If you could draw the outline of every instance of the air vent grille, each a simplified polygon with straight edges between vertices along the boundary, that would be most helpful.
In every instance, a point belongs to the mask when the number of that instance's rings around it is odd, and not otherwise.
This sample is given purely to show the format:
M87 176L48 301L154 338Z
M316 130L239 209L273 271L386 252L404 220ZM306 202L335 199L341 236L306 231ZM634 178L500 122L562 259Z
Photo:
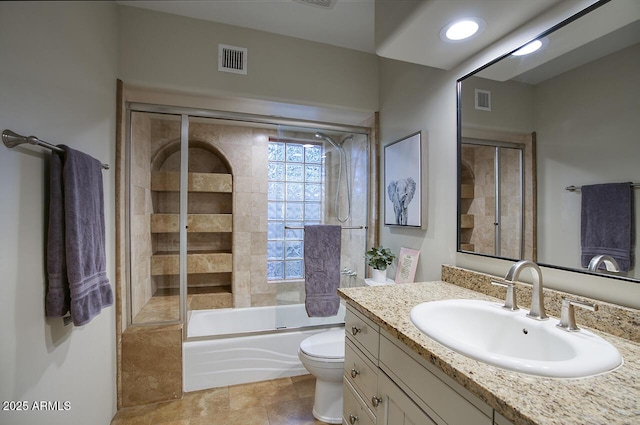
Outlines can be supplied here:
M489 111L491 111L491 93L490 91L475 89L475 109Z
M248 50L245 48L221 44L219 44L218 59L218 70L224 72L236 73L246 75L247 73L247 62Z

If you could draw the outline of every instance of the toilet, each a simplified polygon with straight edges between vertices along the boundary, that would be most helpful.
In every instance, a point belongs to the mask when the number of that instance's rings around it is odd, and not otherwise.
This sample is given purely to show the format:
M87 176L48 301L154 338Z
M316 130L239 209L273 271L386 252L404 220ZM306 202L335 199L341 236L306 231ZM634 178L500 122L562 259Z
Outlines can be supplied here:
M304 366L316 379L315 396L313 410L313 416L320 421L333 424L342 424L343 398L343 372L345 352L345 332L343 328L319 333L304 339L299 346L298 355L300 360Z

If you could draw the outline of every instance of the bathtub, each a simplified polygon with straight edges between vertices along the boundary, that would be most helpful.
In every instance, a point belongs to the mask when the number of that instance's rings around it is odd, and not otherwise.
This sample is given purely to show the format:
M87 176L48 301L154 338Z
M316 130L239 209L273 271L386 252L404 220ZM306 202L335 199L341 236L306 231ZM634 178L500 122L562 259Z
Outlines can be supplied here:
M298 358L297 352L300 342L311 335L331 329L344 326L345 308L342 303L336 316L325 318L308 318L303 304L292 305L212 310L196 310L190 312L187 333L187 340L183 345L184 392L299 375L308 373Z

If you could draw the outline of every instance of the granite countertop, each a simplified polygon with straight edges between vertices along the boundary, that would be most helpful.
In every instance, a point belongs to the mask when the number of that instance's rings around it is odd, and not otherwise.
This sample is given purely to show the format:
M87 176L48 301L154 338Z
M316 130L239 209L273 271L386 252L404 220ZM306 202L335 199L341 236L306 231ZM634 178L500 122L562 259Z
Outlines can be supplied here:
M449 299L477 299L503 302L489 296L442 281L372 287L344 288L339 290L340 295L358 310L468 390L515 424L560 425L585 425L640 424L640 344L593 329L587 329L609 341L619 350L624 360L623 365L612 372L590 378L570 379L545 378L509 371L486 364L457 353L434 341L422 333L410 322L409 313L414 306L422 302Z

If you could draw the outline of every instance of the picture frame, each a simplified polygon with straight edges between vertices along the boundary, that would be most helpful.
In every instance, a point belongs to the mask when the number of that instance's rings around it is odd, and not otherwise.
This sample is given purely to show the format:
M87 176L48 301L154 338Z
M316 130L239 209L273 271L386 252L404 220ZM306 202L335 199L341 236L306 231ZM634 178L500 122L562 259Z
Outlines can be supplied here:
M424 225L423 218L422 159L421 132L417 132L384 146L384 226L410 227L422 229Z
M397 268L395 280L396 283L410 283L414 282L420 251L402 247L398 256Z

